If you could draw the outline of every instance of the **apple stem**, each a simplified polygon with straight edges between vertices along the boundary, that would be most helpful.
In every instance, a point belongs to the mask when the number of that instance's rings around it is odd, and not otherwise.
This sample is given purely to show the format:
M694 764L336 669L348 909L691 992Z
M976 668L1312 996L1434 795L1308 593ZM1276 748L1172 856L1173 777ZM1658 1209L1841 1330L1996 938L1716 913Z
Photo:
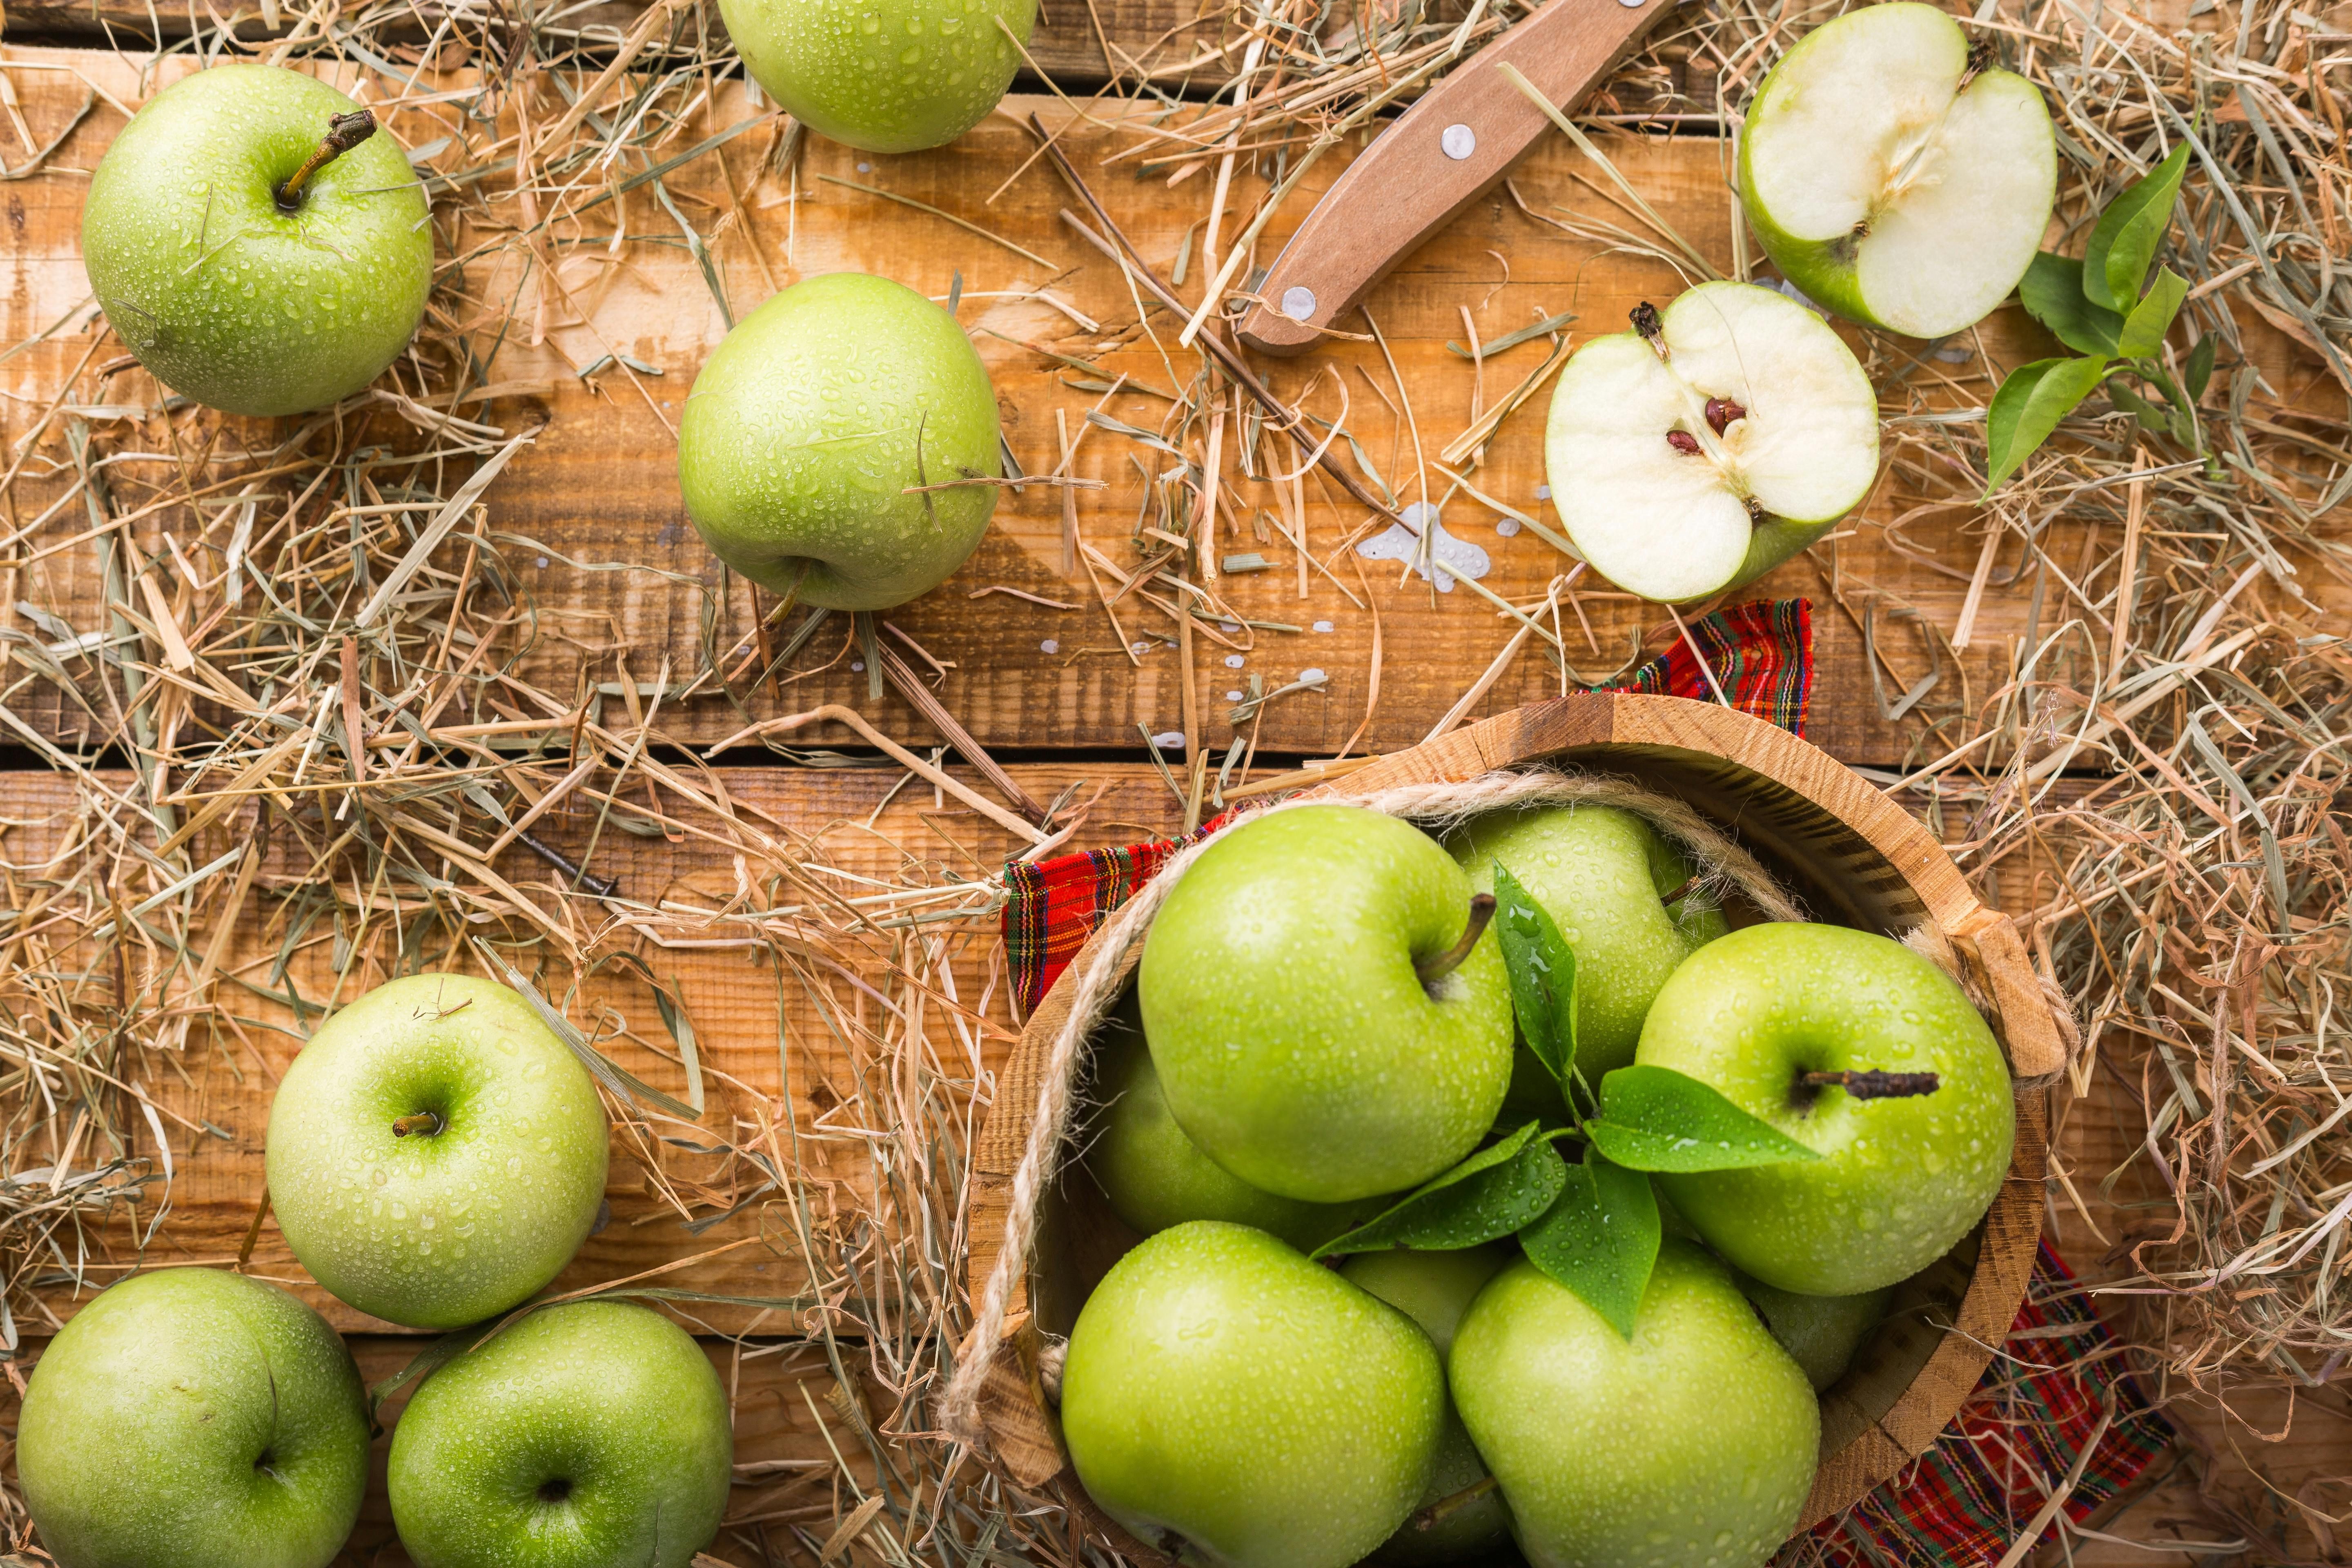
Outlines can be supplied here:
M391 1124L394 1136L405 1138L412 1135L435 1136L444 1130L445 1122L441 1117L430 1111L421 1111L398 1118Z
M273 198L280 210L290 214L299 209L303 186L318 170L367 140L379 128L371 110L362 108L347 114L330 114L328 132L317 151L289 177L273 191Z
M1415 960L1414 972L1424 988L1432 986L1465 961L1484 934L1495 912L1496 901L1492 894L1479 893L1473 895L1465 929L1459 939L1444 952Z
M1939 1075L1933 1072L1896 1072L1868 1069L1810 1072L1800 1075L1800 1085L1812 1090L1832 1086L1843 1088L1850 1097L1862 1100L1920 1097L1937 1092L1940 1086Z
M1495 1477L1488 1476L1418 1510L1412 1516L1412 1528L1420 1531L1431 1529L1448 1516L1496 1489L1498 1484Z
M1695 873L1661 897L1662 905L1672 905L1690 894L1704 879L1704 873Z

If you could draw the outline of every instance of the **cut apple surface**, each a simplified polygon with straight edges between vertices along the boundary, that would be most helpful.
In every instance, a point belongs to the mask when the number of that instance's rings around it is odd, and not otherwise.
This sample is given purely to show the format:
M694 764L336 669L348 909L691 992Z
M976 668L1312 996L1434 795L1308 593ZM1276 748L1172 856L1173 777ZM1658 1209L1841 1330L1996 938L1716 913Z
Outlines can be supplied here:
M1588 342L1560 373L1545 437L1550 488L1570 538L1596 570L1629 592L1670 604L1701 598L1750 580L1803 549L1864 500L1875 476L1879 456L1875 395L1853 353L1820 316L1776 291L1748 284L1716 281L1687 290L1661 313L1645 303L1633 313L1635 331Z
M1955 19L1928 5L1895 0L1851 12L1808 35L1769 73L1749 109L1739 148L1739 183L1748 218L1772 260L1807 297L1857 321L1926 339L1958 331L1981 319L2019 284L2044 234L2055 195L2056 152L2051 119L2039 88L2011 72L1985 68Z

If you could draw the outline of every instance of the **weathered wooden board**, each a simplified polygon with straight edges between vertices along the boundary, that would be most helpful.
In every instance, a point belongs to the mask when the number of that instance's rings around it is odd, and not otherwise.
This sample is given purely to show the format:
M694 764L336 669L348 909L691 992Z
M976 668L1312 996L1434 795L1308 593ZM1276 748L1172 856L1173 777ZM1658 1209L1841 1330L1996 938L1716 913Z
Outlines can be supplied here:
M1235 512L1218 526L1218 552L1260 552L1273 569L1214 584L1242 616L1298 628L1196 637L1191 669L1181 668L1173 620L1129 597L1116 637L1083 573L1063 572L1060 498L1043 488L1005 495L982 549L947 585L888 617L950 668L940 696L984 743L1000 748L1137 747L1143 732L1181 731L1189 678L1208 745L1227 742L1226 693L1325 670L1326 685L1272 704L1257 738L1267 753L1331 753L1363 726L1360 746L1386 750L1420 740L1502 647L1513 625L1469 590L1444 592L1340 548L1368 515L1328 503L1319 479L1305 482L1305 533L1316 559L1304 597L1274 487L1244 479L1232 423L1221 484ZM720 169L742 195L744 218L715 239L728 310L740 318L776 283L845 267L882 271L942 299L961 275L961 318L995 376L1008 441L1029 470L1055 466L1057 414L1077 429L1102 398L1034 343L1159 387L1195 374L1162 315L1141 335L1124 281L1058 220L1064 191L1014 117L1040 114L1146 256L1168 270L1207 208L1207 178L1177 186L1100 161L1135 137L1047 101L1016 100L950 148L902 158L867 158L813 137L790 186L764 171L758 130L667 177L700 221L729 210ZM546 426L487 496L490 518L550 636L529 668L569 689L577 665L607 680L624 649L635 677L699 668L702 602L723 580L682 513L670 426L726 319L666 216L639 195L616 203L629 242L616 266L582 247L560 271L592 321L552 303L541 343L518 325L484 374L509 393L469 412L515 432ZM1466 342L1465 310L1484 342L1552 312L1577 311L1579 332L1614 330L1633 304L1680 286L1664 262L1568 237L1496 194L1391 277L1370 301L1387 346L1360 342L1267 369L1276 388L1333 415L1344 395L1363 450L1404 501L1446 493L1435 455L1468 424L1477 377L1446 343ZM2032 610L2003 554L1958 660L1904 610L1954 628L1982 549L1973 513L1952 506L1887 526L1940 492L1893 471L1853 533L1775 573L1750 592L1813 596L1823 682L1815 698L1813 736L1845 759L1891 763L1915 744L1881 708L1936 667L1945 675L1927 704L1973 708L2000 679ZM98 342L76 310L88 295L76 240L82 178L121 117L102 102L40 175L5 187L11 233L0 339L70 323L5 366L1 426L19 441ZM1605 138L1617 166L1698 253L1728 265L1733 243L1720 142ZM100 626L103 602L88 516L75 504L15 547L14 593L79 629ZM1076 498L1082 536L1125 569L1138 564L1139 459L1165 456L1098 428L1082 437L1075 469L1108 486ZM928 731L896 697L872 703L852 651L828 627L803 664L830 668L746 700L755 716L844 700L909 742ZM95 54L50 53L9 68L37 135L64 125L89 79L128 104L141 89L128 62ZM1462 495L1444 507L1445 526L1493 559L1486 584L1518 603L1538 599L1566 562L1529 532L1499 535L1495 513ZM1514 183L1539 216L1561 207L1635 227L1589 160L1555 137L1524 162ZM1598 678L1676 635L1658 608L1585 595L1593 644L1562 614L1578 672ZM1541 395L1496 436L1474 482L1514 505L1536 508L1540 482ZM192 457L217 428L194 411L95 425L103 448ZM162 551L167 527L192 559L217 563L227 526L215 508L202 521L152 514L127 526L141 552ZM1906 373L1945 400L1981 398L1989 384L1974 334ZM1562 678L1533 643L1485 697L1484 712L1558 690ZM20 529L61 492L37 471L63 453L64 418L53 420L9 503ZM389 108L392 132L415 147L462 131L444 107ZM2010 310L1986 324L1981 344L2002 363L2040 352L2033 330ZM642 393L607 374L594 387L574 374L609 348L662 368ZM73 706L37 681L11 704L54 734L77 732ZM1345 161L1342 147L1318 163L1259 242L1262 258ZM741 722L730 704L698 699L677 711L682 735L715 740ZM840 180L928 202L1035 253L1040 263ZM110 469L118 511L138 507L164 468L150 458ZM143 373L124 372L105 384L109 409L155 409L161 395ZM1484 367L1489 403L1537 366L1539 341ZM738 579L717 611L721 647L748 633L754 600ZM1102 411L1155 429L1168 405L1129 387ZM730 87L681 137L754 114ZM1023 294L1048 284L1102 331L1093 331ZM2280 351L2271 384L2294 395L2311 380ZM463 241L495 250L513 237L467 217ZM1001 584L1080 606L1060 611L981 589ZM504 262L475 297L497 300L519 274ZM1864 651L1863 617L1877 618L1878 681ZM184 614L200 625L219 590L206 588ZM265 442L267 427L231 424L236 442ZM447 170L475 156L458 145L432 161ZM2044 626L2070 608L2054 583ZM610 204L583 237L609 237ZM570 563L628 563L635 574L589 571ZM1261 187L1242 169L1235 206ZM411 433L379 413L385 438ZM1261 468L1293 462L1267 447Z

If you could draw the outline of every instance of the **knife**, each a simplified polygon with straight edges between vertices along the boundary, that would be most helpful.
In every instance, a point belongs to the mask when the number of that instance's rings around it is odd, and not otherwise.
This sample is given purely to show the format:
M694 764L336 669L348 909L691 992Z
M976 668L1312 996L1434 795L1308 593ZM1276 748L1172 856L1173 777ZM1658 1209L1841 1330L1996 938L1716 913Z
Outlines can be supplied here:
M1509 62L1552 102L1570 109L1633 50L1675 0L1551 0L1455 68L1372 142L1318 201L1271 266L1237 331L1244 343L1283 356L1307 350L1385 275L1498 182L1517 157L1550 124L1547 115L1495 67Z

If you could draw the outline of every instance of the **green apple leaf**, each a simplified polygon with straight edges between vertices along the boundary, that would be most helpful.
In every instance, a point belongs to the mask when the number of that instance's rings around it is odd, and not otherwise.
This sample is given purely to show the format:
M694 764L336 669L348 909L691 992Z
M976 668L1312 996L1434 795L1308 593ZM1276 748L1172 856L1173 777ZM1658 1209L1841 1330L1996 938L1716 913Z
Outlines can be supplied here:
M2210 384L2215 366L2218 339L2210 333L2200 338L2189 353L2185 371L2186 390L2192 402L2201 401Z
M2028 312L2068 347L2083 354L2114 354L2126 320L2121 314L2092 303L2084 295L2083 262L2047 252L2037 253L2019 287L2020 298Z
M1497 902L1496 922L1519 1027L1531 1050L1556 1079L1566 1085L1572 1072L1577 1043L1576 1015L1577 965L1575 954L1551 918L1499 860L1494 861L1494 885Z
M2101 383L2109 362L2105 357L2045 359L2012 370L1996 393L1988 414L1988 479L1984 494L1988 496L2052 435L2060 421Z
M2147 433L2176 441L2181 438L2179 422L2169 410L2147 399L2127 386L2119 376L2106 383L2106 390L2112 403L2118 410L2132 415Z
M1647 1174L1618 1165L1594 1149L1588 1149L1583 1164L1568 1169L1561 1193L1546 1214L1518 1234L1528 1258L1539 1269L1577 1295L1629 1341L1633 1336L1638 1310L1661 1246L1662 1224L1656 1199Z
M2168 268L2162 268L2142 299L2128 314L2114 352L2120 357L2133 360L2160 355L2164 338L2184 302L2188 289L2187 281Z
M2128 312L2140 300L2143 280L2169 226L2191 148L2184 140L2156 169L2126 188L2103 213L2088 242L2084 258L2084 293L2091 303L2116 312Z
M1748 1167L1820 1159L1820 1154L1741 1109L1711 1087L1685 1074L1655 1066L1637 1065L1611 1071L1603 1079L1599 1117L1585 1125L1586 1137L1610 1160L1636 1170L1684 1173Z
M1400 1247L1431 1250L1462 1249L1507 1236L1541 1215L1554 1203L1566 1178L1567 1166L1538 1122L1532 1122L1475 1153L1423 1184L1370 1221L1316 1248L1311 1258Z

